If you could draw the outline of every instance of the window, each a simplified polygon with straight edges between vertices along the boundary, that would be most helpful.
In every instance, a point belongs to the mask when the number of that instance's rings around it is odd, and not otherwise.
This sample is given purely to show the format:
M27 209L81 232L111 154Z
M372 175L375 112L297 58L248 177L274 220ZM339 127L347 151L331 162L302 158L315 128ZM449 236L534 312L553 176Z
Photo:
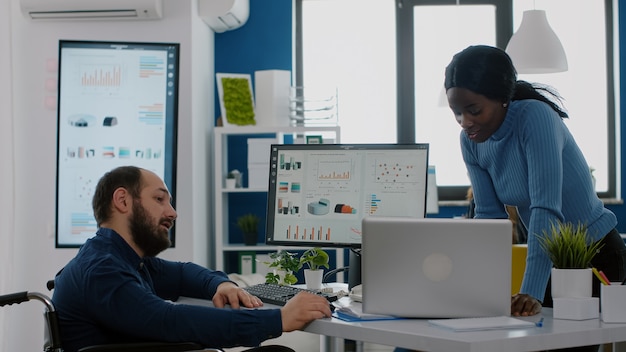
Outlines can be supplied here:
M568 56L569 70L563 73L535 75L519 75L520 79L547 84L556 88L564 98L564 104L571 117L566 121L594 172L598 194L604 198L615 198L617 193L617 173L615 118L616 105L613 75L613 0L594 0L572 7L569 0L381 0L364 2L356 0L297 0L297 41L296 74L298 86L331 82L339 87L339 122L342 128L342 141L356 143L398 142L403 143L426 142L431 144L430 163L436 165L440 200L463 200L469 183L461 156L458 140L460 130L447 106L443 90L443 73L453 54L472 44L487 44L505 48L514 29L518 29L524 10L541 9L546 11L550 24L561 40Z
M613 42L612 1L596 0L584 2L584 6L575 6L563 17L562 9L571 7L571 1L563 0L537 1L546 12L549 22L559 37L567 53L569 70L563 73L540 75L519 75L520 79L545 83L555 87L564 98L564 104L570 115L565 122L575 138L590 166L595 169L596 189L600 196L607 198L616 198L616 172L615 97L613 63ZM533 0L514 1L515 28L520 26L523 10L533 9Z
M404 103L413 105L414 113L410 112L411 106L407 107L402 117L415 119L415 125L413 141L431 144L429 163L437 167L437 184L443 186L455 186L459 193L465 194L469 184L458 141L460 129L449 108L443 85L445 68L454 54L470 45L477 44L496 45L496 37L494 29L496 25L496 7L492 4L477 4L472 6L436 5L414 6L412 28L414 48L413 69L413 82L409 82L411 75L403 75L407 80L403 84L412 84L414 88L406 88L402 91L415 91L413 100ZM405 95L402 100L411 98ZM445 194L439 196L444 199Z
M393 0L380 0L363 2L362 0L297 0L296 7L298 32L301 39L296 42L297 57L296 64L296 84L302 86L336 86L338 94L338 117L341 128L341 142L346 143L395 143L397 126L396 99L396 78L395 17Z

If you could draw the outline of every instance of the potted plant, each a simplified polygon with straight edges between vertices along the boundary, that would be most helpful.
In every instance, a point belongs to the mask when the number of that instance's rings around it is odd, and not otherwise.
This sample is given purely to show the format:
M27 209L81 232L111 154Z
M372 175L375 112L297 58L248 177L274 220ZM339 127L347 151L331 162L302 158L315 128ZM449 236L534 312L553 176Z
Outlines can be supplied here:
M236 176L234 172L232 171L227 174L225 182L226 182L226 188L229 189L234 189L236 186Z
M270 268L274 268L274 270L266 275L266 283L280 284L285 285L292 285L298 282L294 274L300 267L300 261L296 254L283 250L269 254L272 261L263 263L267 264Z
M570 223L557 222L552 224L549 231L543 230L543 236L538 236L538 243L548 256L553 264L551 280L553 298L568 297L591 297L592 291L592 276L591 261L603 245L598 241L594 241L589 238L586 226L582 224L574 225Z
M307 266L309 268L304 270L305 282L308 289L321 289L322 287L323 270L321 270L321 267L329 268L329 255L322 248L317 247L306 250L302 255L301 254L299 267Z
M244 215L237 218L237 227L242 231L245 245L255 245L257 242L258 229L258 225L260 221L260 217L254 214L249 213Z

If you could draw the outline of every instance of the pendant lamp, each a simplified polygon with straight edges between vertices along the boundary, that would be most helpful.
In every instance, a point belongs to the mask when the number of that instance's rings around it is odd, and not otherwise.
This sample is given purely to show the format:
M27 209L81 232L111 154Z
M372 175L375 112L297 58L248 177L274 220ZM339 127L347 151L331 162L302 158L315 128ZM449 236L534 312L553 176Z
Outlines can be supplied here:
M526 74L549 73L563 72L568 70L568 64L564 49L556 34L550 26L547 20L546 14L544 10L528 10L523 13L522 21L518 30L511 38L505 50L511 58L518 73Z

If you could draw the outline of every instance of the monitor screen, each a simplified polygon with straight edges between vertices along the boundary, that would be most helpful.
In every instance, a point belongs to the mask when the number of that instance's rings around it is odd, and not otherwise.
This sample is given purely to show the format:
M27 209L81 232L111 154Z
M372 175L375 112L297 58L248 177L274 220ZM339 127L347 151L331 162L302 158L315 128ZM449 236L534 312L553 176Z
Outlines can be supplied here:
M135 165L152 171L163 178L171 193L175 194L179 43L138 43L60 40L59 45L58 114L56 216L56 247L78 247L95 234L97 227L91 204L94 189L99 179L108 171L121 165ZM175 237L172 229L171 240L175 245Z
M266 238L266 244L296 246L346 247L361 248L361 220L367 216L396 216L425 217L428 170L428 144L282 144L271 146Z

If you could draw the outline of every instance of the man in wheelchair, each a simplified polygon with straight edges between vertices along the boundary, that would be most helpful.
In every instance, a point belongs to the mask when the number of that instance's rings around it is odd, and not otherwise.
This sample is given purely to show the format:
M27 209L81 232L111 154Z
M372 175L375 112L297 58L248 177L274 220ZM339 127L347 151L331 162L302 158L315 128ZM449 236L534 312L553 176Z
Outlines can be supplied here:
M329 305L325 298L310 293L300 293L279 309L244 309L261 307L262 302L228 280L224 273L207 269L192 263L175 262L156 258L157 254L170 247L169 232L177 216L166 185L157 175L147 170L125 165L106 173L98 182L93 199L93 208L98 227L96 235L85 243L78 253L56 277L52 300L58 312L62 343L66 352L72 352L88 345L153 341L174 342L194 342L201 345L223 348L237 346L257 346L264 340L277 337L283 333L299 329L312 320L331 316ZM214 307L173 304L181 296L211 299Z

